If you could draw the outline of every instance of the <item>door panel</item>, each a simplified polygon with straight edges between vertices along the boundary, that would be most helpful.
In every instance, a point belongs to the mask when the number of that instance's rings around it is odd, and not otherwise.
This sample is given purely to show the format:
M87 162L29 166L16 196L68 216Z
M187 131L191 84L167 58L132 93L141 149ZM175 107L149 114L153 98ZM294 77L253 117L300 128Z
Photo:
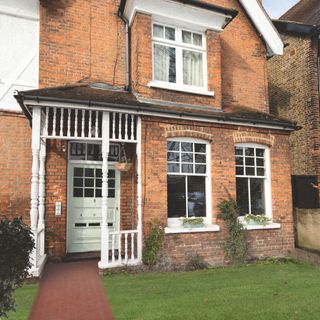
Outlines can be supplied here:
M101 226L102 186L102 176L101 165L94 165L81 163L79 164L69 164L69 171L68 228L68 252L75 252L100 251ZM108 191L108 223L110 232L119 230L119 193L120 173L110 166L108 173L109 186ZM116 242L116 249L118 245Z

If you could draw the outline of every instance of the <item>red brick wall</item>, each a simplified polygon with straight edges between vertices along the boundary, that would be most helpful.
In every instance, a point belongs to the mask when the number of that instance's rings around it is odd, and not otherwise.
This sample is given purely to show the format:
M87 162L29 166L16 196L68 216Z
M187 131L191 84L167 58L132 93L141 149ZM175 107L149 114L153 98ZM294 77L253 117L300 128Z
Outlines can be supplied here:
M212 152L211 156L212 166L212 209L213 223L218 223L222 228L221 232L177 235L166 235L165 247L169 255L175 263L185 263L189 254L196 253L212 264L224 264L223 242L226 235L226 231L222 221L217 220L218 210L217 205L229 196L235 197L235 164L234 155L235 133L248 131L251 137L255 137L256 142L274 141L270 151L273 221L281 221L281 230L265 230L249 231L249 252L251 257L274 256L280 256L288 254L294 247L294 242L291 199L290 167L288 141L288 135L275 131L262 130L213 124L195 123L144 118L142 131L143 141L143 213L144 231L148 231L148 222L159 220L167 224L167 186L166 163L166 136L173 136L169 133L171 127L185 129L176 131L177 136L188 136L188 132L193 132L189 136L196 137L194 132L198 131L198 138L211 137Z
M45 215L46 231L46 246L47 254L51 257L62 258L66 253L66 241L67 219L67 163L68 157L67 146L68 146L66 141L47 140L46 174L46 211ZM62 202L62 209L61 216L57 217L55 215L55 202ZM65 153L63 150L62 145L65 145Z
M30 219L29 213L30 207L31 173L31 130L28 121L22 114L11 112L0 111L0 199L0 218L11 218L19 216L23 216L24 219L28 224Z
M207 31L208 41L208 78L209 90L214 90L215 94L213 98L169 91L146 88L152 77L151 22L150 16L138 14L132 27L132 65L131 72L133 87L145 97L194 104L211 105L216 107L227 106L244 106L268 112L268 90L266 66L266 48L264 43L237 0L211 0L207 2L239 10L239 14L226 28L222 33L218 34L212 31ZM40 53L40 87L52 86L75 82L85 78L90 78L116 85L125 85L125 27L123 22L117 15L119 0L113 1L101 1L97 0L87 1L76 0L68 1L59 0L57 1L41 0Z

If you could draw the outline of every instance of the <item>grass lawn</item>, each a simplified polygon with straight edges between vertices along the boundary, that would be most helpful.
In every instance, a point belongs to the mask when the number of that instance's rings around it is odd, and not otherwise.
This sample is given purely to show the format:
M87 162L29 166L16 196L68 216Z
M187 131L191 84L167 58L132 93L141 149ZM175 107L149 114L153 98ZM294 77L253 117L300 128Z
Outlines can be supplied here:
M8 315L8 319L11 320L24 320L28 319L28 317L31 311L33 301L35 298L37 292L38 286L37 284L27 284L20 288L15 291L14 296L16 303L16 312L11 311Z
M303 264L286 263L282 264L258 264L240 267L221 268L185 273L164 273L120 274L112 276L104 276L103 283L116 320L127 319L133 320L174 319L192 320L216 319L223 320L238 319L269 319L273 320L298 319L320 319L320 268Z

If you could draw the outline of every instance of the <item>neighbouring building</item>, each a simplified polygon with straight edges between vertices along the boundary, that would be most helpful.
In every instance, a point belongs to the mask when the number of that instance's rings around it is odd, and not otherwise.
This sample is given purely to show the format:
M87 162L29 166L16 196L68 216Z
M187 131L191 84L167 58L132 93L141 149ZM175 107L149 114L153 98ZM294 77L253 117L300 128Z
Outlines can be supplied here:
M313 186L319 184L320 180L320 125L319 80L320 74L319 70L320 44L320 1L308 0L301 0L278 20L273 21L275 26L280 34L285 46L283 57L274 57L269 60L269 78L270 110L275 116L286 117L292 121L297 122L301 129L292 133L290 137L291 155L291 167L293 194L293 201L296 230L296 246L320 250L319 234L320 230L319 191Z
M39 1L35 0L20 0L8 1L0 0L0 114L0 170L1 174L0 183L0 210L1 216L12 217L19 215L24 216L29 222L30 184L31 156L30 150L31 134L28 121L25 116L21 113L21 109L14 97L15 90L25 90L38 88L38 82L39 68L38 64L39 58Z
M148 232L151 222L165 224L164 252L173 264L185 264L191 255L197 254L212 265L224 264L226 260L223 247L227 232L223 222L217 218L219 203L230 196L237 199L242 215L249 213L266 215L271 221L265 226L247 224L250 257L285 256L294 250L294 238L291 199L291 179L289 134L297 128L293 123L270 114L267 72L267 57L283 54L283 43L259 1L213 0L144 0L126 1L42 0L40 4L39 90L19 90L15 97L31 127L27 131L26 122L20 114L15 125L7 125L2 148L12 150L11 158L1 161L16 163L25 153L28 160L24 166L11 164L15 168L1 179L1 187L6 190L11 177L8 197L1 195L0 201L7 201L1 210L4 214L16 205L15 187L26 183L25 174L31 175L31 211L27 214L29 205L22 201L15 213L23 213L30 222L37 244L33 258L33 275L39 275L46 258L62 258L68 253L97 251L101 253L99 265L101 269L127 264L141 263L143 238ZM180 217L195 217L204 218L204 227L187 229L181 226ZM27 199L30 195L24 188L20 198ZM22 128L24 133L19 137L15 133Z

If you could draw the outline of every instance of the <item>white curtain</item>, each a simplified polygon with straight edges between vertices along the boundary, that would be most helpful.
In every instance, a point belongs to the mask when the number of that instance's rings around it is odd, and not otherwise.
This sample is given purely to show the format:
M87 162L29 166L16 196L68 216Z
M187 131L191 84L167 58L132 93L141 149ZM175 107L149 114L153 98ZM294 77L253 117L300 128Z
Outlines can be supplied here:
M202 87L203 85L203 57L202 53L193 51L183 50L183 81L185 85L189 85Z
M168 47L156 44L154 44L154 59L153 57L154 65L154 76L155 80L169 82L175 82L175 48Z

